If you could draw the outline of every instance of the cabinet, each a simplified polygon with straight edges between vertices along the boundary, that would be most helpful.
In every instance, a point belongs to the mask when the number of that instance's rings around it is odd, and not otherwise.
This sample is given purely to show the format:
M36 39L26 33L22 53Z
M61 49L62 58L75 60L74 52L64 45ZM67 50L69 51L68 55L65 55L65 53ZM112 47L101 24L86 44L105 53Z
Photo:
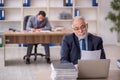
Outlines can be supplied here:
M23 28L23 20L24 16L29 15L36 15L40 10L44 10L47 14L48 19L49 17L49 21L50 21L53 28L59 27L63 27L67 29L70 29L72 24L73 19L75 15L75 10L77 9L79 11L79 15L83 16L87 20L89 27L88 31L94 33L98 34L97 33L98 25L99 16L98 18L99 12L99 4L100 0L97 0L98 4L98 6L92 6L92 1L94 0L71 0L72 2L72 6L64 6L64 1L66 0L30 0L30 6L26 7L23 7L23 4L24 0L4 0L4 7L0 7L0 9L5 10L5 20L0 20L0 27L1 31L7 30L7 29L12 27L13 28L20 30L24 29ZM67 14L67 16L64 16L63 18L63 14Z

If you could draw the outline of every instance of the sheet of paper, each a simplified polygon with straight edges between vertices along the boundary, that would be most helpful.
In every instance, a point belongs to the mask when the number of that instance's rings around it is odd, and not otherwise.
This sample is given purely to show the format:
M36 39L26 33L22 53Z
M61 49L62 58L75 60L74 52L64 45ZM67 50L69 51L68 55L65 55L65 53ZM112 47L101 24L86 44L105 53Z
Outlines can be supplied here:
M52 31L46 30L42 30L39 32L50 32Z
M89 60L100 59L101 51L102 50L95 50L93 51L81 51L81 60Z

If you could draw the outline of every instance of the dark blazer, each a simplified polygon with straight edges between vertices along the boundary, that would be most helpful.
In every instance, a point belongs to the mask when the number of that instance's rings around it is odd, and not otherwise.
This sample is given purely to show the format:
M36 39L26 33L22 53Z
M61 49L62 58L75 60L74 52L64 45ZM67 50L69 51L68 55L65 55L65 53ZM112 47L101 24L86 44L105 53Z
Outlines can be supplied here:
M77 64L78 63L78 59L80 59L81 58L80 51L81 53L80 48L78 38L73 32L72 34L66 35L63 37L61 49L60 54L61 56L60 61L61 63L65 63L72 62L73 64ZM99 37L91 34L89 32L88 35L88 50L92 50L90 51L96 50L100 50L101 48L101 54L100 58L103 59L105 59L106 58L105 53L103 47L103 43L102 38Z

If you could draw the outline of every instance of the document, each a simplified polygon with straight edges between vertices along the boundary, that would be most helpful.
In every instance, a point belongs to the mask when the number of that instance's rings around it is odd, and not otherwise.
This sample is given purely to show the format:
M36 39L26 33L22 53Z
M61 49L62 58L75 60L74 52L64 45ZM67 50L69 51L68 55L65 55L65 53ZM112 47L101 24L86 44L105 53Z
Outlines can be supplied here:
M101 51L101 50L88 51L83 51L85 50L81 51L81 60L93 60L100 59Z
M42 30L39 32L52 32L49 30Z

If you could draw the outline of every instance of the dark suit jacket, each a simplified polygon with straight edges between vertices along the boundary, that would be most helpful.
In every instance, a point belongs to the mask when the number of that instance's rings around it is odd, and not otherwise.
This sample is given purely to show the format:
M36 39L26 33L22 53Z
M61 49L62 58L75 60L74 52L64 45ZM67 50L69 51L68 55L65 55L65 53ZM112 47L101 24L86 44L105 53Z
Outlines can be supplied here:
M78 58L79 60L81 58L80 51L81 53L80 48L78 38L73 32L72 34L66 35L63 37L61 49L60 55L61 53L61 58L60 59L61 63L65 63L72 62L73 64L77 64L78 62ZM92 50L90 51L96 50L100 50L101 48L101 54L100 58L103 59L105 59L106 58L105 53L103 47L103 42L101 38L97 36L93 35L89 33L88 34L88 50Z

